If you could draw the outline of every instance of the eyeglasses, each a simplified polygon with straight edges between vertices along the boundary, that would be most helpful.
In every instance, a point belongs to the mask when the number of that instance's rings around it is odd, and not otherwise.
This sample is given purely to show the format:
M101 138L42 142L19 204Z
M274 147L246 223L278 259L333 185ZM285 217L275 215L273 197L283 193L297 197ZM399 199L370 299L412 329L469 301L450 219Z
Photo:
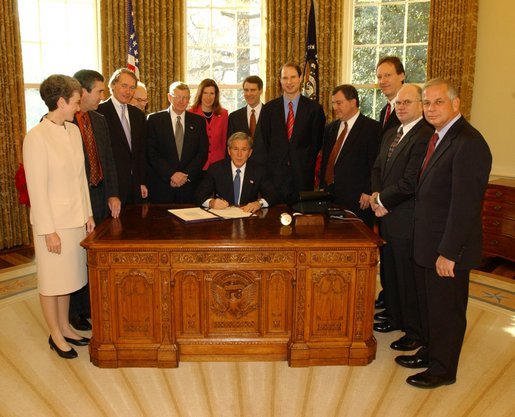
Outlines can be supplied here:
M405 100L401 101L395 101L395 106L397 107L402 105L403 106L407 106L411 105L411 104L416 102L420 102L422 100Z
M171 96L175 99L173 100L182 101L189 101L190 97L189 95L187 96L183 96L173 95Z
M146 103L148 102L148 98L138 98L134 97L135 100L140 103Z
M441 99L437 99L433 101L425 100L423 100L422 105L423 103L423 107L429 107L432 105L436 106L434 107L439 107L445 104L447 100Z

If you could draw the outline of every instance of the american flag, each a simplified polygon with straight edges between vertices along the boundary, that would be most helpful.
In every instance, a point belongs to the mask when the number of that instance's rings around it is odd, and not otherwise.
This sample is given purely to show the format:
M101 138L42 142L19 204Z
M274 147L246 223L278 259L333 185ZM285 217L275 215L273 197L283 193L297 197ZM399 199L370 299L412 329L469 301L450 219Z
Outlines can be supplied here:
M127 16L128 28L128 49L127 68L134 72L137 77L140 78L139 71L139 61L138 40L135 28L134 21L132 5L132 1L128 0Z
M318 59L317 54L316 31L316 25L314 5L312 0L311 3L308 21L308 28L306 38L305 63L304 70L304 95L313 100L318 101L319 97L319 82Z

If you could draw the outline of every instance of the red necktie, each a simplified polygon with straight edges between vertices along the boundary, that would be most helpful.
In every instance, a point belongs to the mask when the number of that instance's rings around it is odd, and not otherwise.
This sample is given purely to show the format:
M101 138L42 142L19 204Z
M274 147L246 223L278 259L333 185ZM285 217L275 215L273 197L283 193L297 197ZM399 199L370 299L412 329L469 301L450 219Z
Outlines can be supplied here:
M288 103L289 109L287 117L287 134L288 140L290 140L293 132L294 122L294 118L293 105L291 101Z
M422 176L422 175L428 164L430 159L433 154L435 150L436 144L439 138L438 133L435 132L431 138L427 149L426 154L420 173L419 177Z
M252 108L251 113L249 125L249 132L251 137L254 137L254 134L256 126L256 121L255 110L253 109Z
M89 179L89 183L94 186L97 186L103 179L103 174L98 155L97 148L91 124L90 118L88 113L78 111L76 115L78 123L80 129L89 163L90 172Z
M341 148L345 138L347 131L348 126L346 121L344 124L344 129L338 137L331 151L327 164L325 176L325 181L327 186L331 185L334 181L334 167L336 160Z
M385 125L388 119L391 114L391 105L389 102L387 105L385 117L383 122L383 126Z

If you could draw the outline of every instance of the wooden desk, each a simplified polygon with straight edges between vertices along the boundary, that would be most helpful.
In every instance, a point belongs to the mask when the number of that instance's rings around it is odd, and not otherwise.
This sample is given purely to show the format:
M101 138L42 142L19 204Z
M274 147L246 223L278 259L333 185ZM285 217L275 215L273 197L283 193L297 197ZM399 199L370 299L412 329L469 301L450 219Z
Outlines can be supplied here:
M285 207L265 209L259 217L194 224L182 224L160 206L134 206L124 209L119 220L107 220L82 243L87 248L92 310L93 336L89 346L91 361L99 367L177 367L180 361L285 360L292 366L329 365L366 365L375 358L376 342L372 332L378 246L382 241L358 220L331 221L322 226L282 227L278 217Z

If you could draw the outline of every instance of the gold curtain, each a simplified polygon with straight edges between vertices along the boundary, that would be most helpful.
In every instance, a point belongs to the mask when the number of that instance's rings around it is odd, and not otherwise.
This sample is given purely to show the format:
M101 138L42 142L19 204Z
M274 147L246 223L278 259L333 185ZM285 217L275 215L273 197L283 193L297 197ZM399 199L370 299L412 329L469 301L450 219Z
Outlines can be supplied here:
M295 61L303 67L305 50L306 34L311 0L301 0L294 2L287 0L267 0L266 6L267 18L266 28L267 36L266 80L267 84L266 101L281 95L279 68L287 61ZM319 69L320 103L324 108L326 114L329 118L331 114L331 92L334 87L342 82L343 54L342 44L343 0L319 0L314 2L317 34L317 46Z
M141 81L146 84L149 95L148 110L152 112L169 106L166 95L170 83L176 80L184 80L185 74L185 33L186 29L185 12L185 0L133 0L132 4L135 24L139 45L140 63L139 68ZM127 0L100 0L101 20L102 68L104 76L108 79L117 68L125 67L127 62Z
M26 132L25 117L25 107L21 44L17 0L1 0L0 5L0 53L3 59L2 65L0 65L0 106L0 136L0 249L8 248L19 245L30 243L28 212L27 208L18 203L18 195L15 185L14 178L18 167L18 163L22 161L22 153L21 144Z
M431 0L428 49L428 58L427 69L428 79L439 77L449 79L457 88L461 101L461 113L469 120L471 109L473 92L475 65L478 12L478 0Z

